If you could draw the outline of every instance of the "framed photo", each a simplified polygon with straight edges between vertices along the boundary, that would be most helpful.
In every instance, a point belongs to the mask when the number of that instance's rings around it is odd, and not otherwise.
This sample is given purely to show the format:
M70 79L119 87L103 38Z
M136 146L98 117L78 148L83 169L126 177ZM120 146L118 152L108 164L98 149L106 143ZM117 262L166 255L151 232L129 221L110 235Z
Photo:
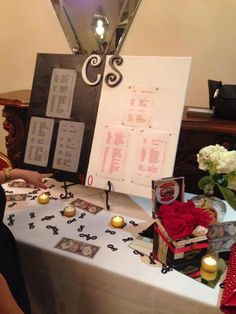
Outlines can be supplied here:
M170 178L165 178L158 180L152 180L152 215L154 219L157 218L157 213L161 205L173 203L176 199L182 202L184 201L184 177L168 177Z

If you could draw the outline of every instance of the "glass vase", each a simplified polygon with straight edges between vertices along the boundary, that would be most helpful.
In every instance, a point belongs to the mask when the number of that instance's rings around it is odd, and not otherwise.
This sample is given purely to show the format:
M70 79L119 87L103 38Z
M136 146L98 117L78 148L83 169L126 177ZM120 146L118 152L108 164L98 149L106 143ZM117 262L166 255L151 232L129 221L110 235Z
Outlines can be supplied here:
M201 208L205 211L210 215L211 219L210 223L216 223L223 222L226 212L226 206L224 202L219 198L215 196L214 195L214 189L212 185L206 185L204 189L204 194L195 196L192 199L196 207Z

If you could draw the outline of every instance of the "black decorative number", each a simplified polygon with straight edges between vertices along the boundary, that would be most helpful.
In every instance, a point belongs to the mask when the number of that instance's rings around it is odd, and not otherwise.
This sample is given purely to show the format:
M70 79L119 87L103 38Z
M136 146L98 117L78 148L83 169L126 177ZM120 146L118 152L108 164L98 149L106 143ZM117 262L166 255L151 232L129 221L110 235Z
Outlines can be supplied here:
M89 235L91 234L84 234L82 233L78 236L83 237L85 237L87 241L92 240L96 240L97 238L98 237L94 235L94 236Z
M138 226L138 224L134 221L130 221L128 222L134 226Z
M116 231L110 230L108 229L104 232L107 233L108 233L112 235L116 234Z
M29 229L34 229L35 227L34 223L29 223L28 226L29 224Z
M34 212L30 212L30 214L29 212L30 218L35 218L35 213Z
M132 241L133 239L133 237L130 237L122 239L124 242Z
M173 270L173 268L172 267L168 265L162 264L162 267L161 272L164 274L168 273L168 272Z
M133 249L133 253L136 255L144 256L144 253L141 252L135 249L134 251Z
M118 250L119 249L113 246L115 245L111 244L109 244L106 246L114 252Z
M68 219L67 224L70 224L76 221L76 219L74 218L69 220Z

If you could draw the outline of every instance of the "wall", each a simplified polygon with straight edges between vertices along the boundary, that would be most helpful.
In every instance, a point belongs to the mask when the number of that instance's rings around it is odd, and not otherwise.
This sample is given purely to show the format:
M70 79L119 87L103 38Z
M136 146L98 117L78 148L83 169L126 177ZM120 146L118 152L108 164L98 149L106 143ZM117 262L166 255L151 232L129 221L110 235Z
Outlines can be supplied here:
M20 1L10 0L0 2L0 70L0 93L20 89L31 89L37 52L42 52L47 53L51 52L56 53L72 53L60 25L49 0L22 0ZM6 132L0 128L0 151L6 152L5 143L5 138ZM2 125L2 118L0 119L0 125Z
M129 32L121 52L125 55L157 55L192 56L193 60L188 90L185 105L208 107L208 101L207 78L220 79L228 83L236 83L236 60L235 56L236 46L235 36L236 32L236 0L142 0L141 4ZM0 2L0 92L4 92L18 89L31 88L35 63L37 52L64 53L72 53L49 0L9 0ZM4 134L0 130L0 150L4 151Z
M235 38L236 30L236 0L142 0L141 4L131 27L124 45L121 51L122 54L173 56L192 56L192 67L187 95L185 105L205 107L208 107L208 94L207 79L212 79L221 80L226 83L232 83L236 84L236 60L235 56L236 48L236 42Z

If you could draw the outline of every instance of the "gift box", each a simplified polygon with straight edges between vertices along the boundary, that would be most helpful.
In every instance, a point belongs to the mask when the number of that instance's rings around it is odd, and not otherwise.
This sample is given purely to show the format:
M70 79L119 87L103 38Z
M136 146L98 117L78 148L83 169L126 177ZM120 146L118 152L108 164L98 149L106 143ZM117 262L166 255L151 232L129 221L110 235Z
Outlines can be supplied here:
M154 259L158 260L165 265L169 265L178 270L187 272L185 274L193 273L197 272L200 268L200 263L201 259L206 253L208 245L208 240L206 236L192 237L187 238L189 239L175 240L171 239L169 235L168 235L159 218L157 218L154 224L154 229L153 250L152 254Z

